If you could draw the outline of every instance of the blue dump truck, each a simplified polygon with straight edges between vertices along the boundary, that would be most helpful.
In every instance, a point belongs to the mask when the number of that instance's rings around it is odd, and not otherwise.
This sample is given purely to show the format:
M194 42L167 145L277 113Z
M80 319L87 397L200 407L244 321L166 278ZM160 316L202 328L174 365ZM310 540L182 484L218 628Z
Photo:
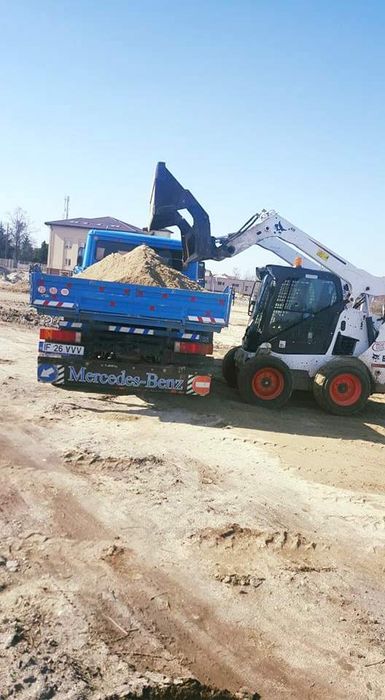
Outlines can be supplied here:
M98 281L82 278L46 274L36 267L31 270L31 304L39 313L59 318L58 324L40 328L38 352L37 381L50 383L56 386L91 391L133 393L144 390L203 396L209 394L211 381L209 356L213 353L213 333L219 332L228 324L231 304L231 292L217 293ZM77 271L82 270L114 252L126 253L139 245L146 244L162 257L169 266L181 271L190 278L202 283L202 266L197 260L183 267L182 242L165 237L143 234L125 234L108 231L90 230L84 250L78 260Z

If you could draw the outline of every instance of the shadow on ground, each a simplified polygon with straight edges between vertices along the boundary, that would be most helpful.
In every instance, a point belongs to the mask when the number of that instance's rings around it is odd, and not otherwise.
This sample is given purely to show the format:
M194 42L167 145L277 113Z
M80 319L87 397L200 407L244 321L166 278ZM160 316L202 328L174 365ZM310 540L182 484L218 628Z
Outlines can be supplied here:
M155 394L144 394L139 397L145 401L143 405L130 401L130 396L102 395L87 395L87 399L94 399L90 405L74 404L74 408L100 413L116 414L117 418L122 415L153 416L164 422L173 423L182 423L220 429L227 426L237 428L293 435L367 441L385 445L385 403L372 398L362 413L351 417L334 416L321 410L315 402L310 392L295 392L287 405L283 409L275 410L251 406L241 401L236 390L229 388L223 380L217 378L213 380L212 393L206 398Z

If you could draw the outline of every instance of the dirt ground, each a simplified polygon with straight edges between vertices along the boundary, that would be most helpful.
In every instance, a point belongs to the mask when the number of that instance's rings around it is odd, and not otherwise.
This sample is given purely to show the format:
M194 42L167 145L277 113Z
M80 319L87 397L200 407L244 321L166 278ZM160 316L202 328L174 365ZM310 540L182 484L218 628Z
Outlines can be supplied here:
M385 698L385 401L375 396L361 416L343 419L322 413L309 395L298 395L279 413L246 406L218 377L210 397L114 396L70 392L36 382L37 319L27 309L27 296L0 289L0 534L0 699L120 700L124 698L228 698L236 696L275 699ZM247 317L245 304L235 305L231 327L218 337L217 357L240 340Z

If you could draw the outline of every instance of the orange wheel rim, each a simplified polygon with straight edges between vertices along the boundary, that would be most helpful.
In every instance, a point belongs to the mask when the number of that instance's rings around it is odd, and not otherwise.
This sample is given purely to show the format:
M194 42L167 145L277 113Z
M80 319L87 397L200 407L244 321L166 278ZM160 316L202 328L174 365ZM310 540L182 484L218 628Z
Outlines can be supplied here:
M330 382L329 391L330 397L335 404L339 406L350 406L355 404L361 396L362 392L362 384L360 378L354 374L348 373L343 373L334 377Z
M252 389L257 398L264 400L272 400L278 398L282 393L285 384L284 377L281 371L273 367L267 367L257 371L254 375L252 381Z

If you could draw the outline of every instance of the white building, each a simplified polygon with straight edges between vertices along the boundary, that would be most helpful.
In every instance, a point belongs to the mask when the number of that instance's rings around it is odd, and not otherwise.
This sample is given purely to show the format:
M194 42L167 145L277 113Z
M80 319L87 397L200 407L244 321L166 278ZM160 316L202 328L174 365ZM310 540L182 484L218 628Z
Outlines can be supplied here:
M79 218L44 222L50 227L49 246L47 268L52 271L71 271L77 262L79 248L84 247L88 232L92 229L106 230L119 232L140 233L145 233L142 229L122 221L113 217L101 217L97 218Z

